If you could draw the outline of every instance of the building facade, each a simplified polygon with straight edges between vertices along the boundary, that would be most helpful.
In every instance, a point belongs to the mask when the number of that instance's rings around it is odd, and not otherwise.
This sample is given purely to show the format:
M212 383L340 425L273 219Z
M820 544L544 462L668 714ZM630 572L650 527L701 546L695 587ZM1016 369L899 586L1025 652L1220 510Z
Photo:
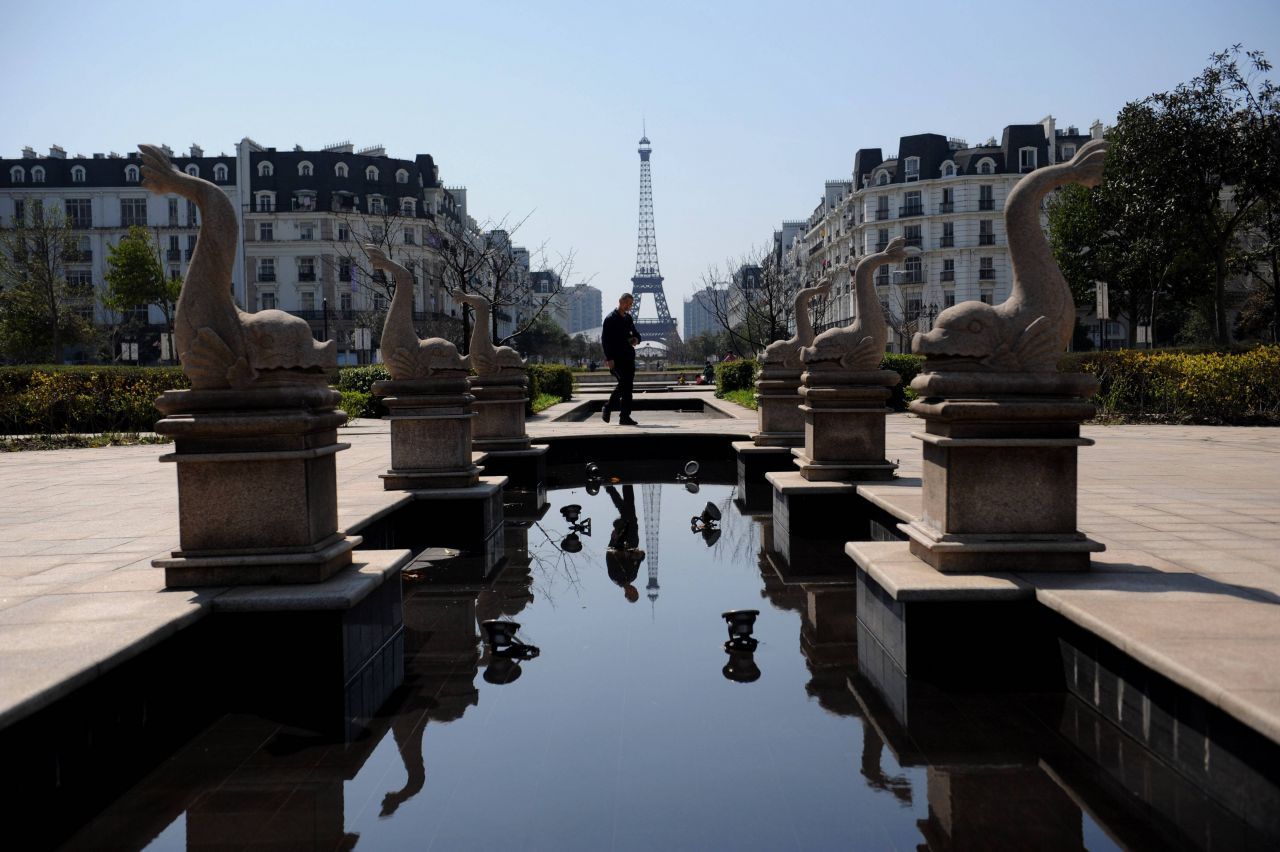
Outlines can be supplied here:
M853 317L850 271L862 256L881 250L895 237L904 237L909 247L919 249L903 263L878 269L876 289L891 327L890 351L908 351L913 333L928 330L939 312L960 301L977 300L996 304L1009 296L1011 276L1003 217L1004 199L1023 175L1037 168L1070 159L1084 143L1104 133L1099 121L1084 135L1072 127L1060 130L1051 116L1038 123L1005 126L999 141L992 139L980 146L969 146L962 140L929 133L901 137L897 153L886 157L879 148L860 149L855 155L852 181L830 181L791 256L804 281L830 281L831 288L820 327L846 325Z
M720 288L707 288L695 292L683 301L683 314L684 340L688 341L703 334L717 334L723 330L720 319L726 313L728 302L728 290Z
M562 292L568 315L568 323L564 330L571 334L578 334L602 327L603 307L602 293L599 289L587 284L579 284Z

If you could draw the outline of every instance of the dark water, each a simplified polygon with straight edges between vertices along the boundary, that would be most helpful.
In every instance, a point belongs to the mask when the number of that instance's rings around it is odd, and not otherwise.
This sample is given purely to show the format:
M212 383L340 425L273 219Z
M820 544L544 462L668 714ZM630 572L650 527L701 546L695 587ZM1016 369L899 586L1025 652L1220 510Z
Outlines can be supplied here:
M406 687L355 743L333 744L255 716L225 716L73 838L70 848L512 849L517 850L616 849L1108 849L1136 837L1159 849L1166 839L1116 804L1105 829L1078 803L1103 794L1088 785L1095 774L1060 737L1064 697L936 697L924 732L886 715L858 677L847 586L786 587L770 574L760 552L761 523L736 513L728 486L704 486L697 495L669 483L615 488L621 513L606 490L594 496L579 488L550 492L550 509L536 524L508 529L509 563L497 578L481 583L405 578ZM724 609L760 609L755 628L758 680L743 683L726 678ZM541 649L512 680L512 665L486 654L477 623L490 618L516 619L523 640ZM605 551L617 520L632 495L643 562L608 563ZM690 532L690 521L711 500L723 514L719 535ZM592 531L566 541L571 526L558 510L579 503Z

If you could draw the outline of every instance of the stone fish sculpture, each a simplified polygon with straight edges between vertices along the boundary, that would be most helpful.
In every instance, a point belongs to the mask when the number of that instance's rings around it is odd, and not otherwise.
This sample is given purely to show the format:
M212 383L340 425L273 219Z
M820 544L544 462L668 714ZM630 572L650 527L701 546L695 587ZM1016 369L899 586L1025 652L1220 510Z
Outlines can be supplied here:
M301 384L326 384L328 373L336 368L336 342L314 340L308 322L278 309L246 314L235 304L230 290L238 232L234 207L224 191L213 183L176 170L165 152L156 146L143 144L142 186L157 194L175 193L191 201L200 209L202 220L197 245L177 302L174 326L175 346L184 371L195 390L242 389Z
M794 301L794 314L796 321L796 334L790 338L770 343L764 350L759 359L762 368L770 370L786 370L801 371L804 367L802 356L803 350L814 342L814 332L809 311L809 306L813 299L828 292L830 288L830 281L824 284L803 289L797 292Z
M419 339L412 325L413 276L405 267L393 261L379 248L371 244L363 246L373 268L391 276L395 289L384 323L381 341L385 364L394 381L465 376L467 372L466 364L453 343L441 338Z
M1039 222L1043 198L1061 186L1076 183L1091 187L1101 182L1108 142L1096 139L1082 146L1071 161L1038 169L1020 179L1008 196L1004 212L1013 277L1010 298L995 307L972 300L943 310L931 331L913 336L912 351L927 358L925 371L1056 372L1058 360L1070 341L1074 323L1074 302Z
M904 238L898 237L890 241L883 251L865 256L856 266L854 276L856 316L850 325L828 330L817 336L803 352L803 360L810 371L837 370L856 372L877 371L882 360L888 338L888 330L880 303L874 288L873 272L883 265L900 261L915 250L908 250Z
M468 354L463 361L479 377L495 377L500 378L524 375L525 363L517 351L509 346L494 346L490 329L491 310L489 302L482 297L458 290L452 290L451 294L458 301L471 306L475 313Z

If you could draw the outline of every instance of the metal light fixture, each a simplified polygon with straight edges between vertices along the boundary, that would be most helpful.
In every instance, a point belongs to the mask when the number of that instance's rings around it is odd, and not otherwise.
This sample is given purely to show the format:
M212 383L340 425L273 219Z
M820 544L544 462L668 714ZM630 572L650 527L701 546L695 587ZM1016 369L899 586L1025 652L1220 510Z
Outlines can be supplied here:
M750 683L759 679L761 675L761 670L754 660L754 650L750 648L726 648L729 659L722 669L722 673L726 679L740 683Z
M561 551L568 553L577 553L581 551L583 546L581 540L576 532L569 532L561 541L559 546Z
M572 524L576 523L581 515L582 507L578 504L570 504L561 508L560 511L565 520Z
M483 677L488 683L505 684L515 681L522 673L519 663L536 658L540 655L540 648L519 641L515 635L521 625L513 621L493 619L482 622L486 643L490 652L490 660Z
M722 613L722 617L727 623L729 638L725 645L726 650L732 648L754 650L759 643L753 636L754 625L760 610L749 609L747 610L732 610Z
M715 530L722 517L721 513L717 506L712 502L708 501L701 514L697 515L691 517L691 530L695 532L702 532L706 530Z

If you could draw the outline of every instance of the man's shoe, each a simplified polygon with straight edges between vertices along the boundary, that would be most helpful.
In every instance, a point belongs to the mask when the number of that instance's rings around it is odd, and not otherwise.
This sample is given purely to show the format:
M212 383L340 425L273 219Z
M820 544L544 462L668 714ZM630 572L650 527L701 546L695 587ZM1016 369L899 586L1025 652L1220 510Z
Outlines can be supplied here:
M609 423L611 418L611 411L607 406L602 409L602 418L605 423Z
M620 425L629 426L638 426L639 424L633 419L628 415L623 415L619 421Z

